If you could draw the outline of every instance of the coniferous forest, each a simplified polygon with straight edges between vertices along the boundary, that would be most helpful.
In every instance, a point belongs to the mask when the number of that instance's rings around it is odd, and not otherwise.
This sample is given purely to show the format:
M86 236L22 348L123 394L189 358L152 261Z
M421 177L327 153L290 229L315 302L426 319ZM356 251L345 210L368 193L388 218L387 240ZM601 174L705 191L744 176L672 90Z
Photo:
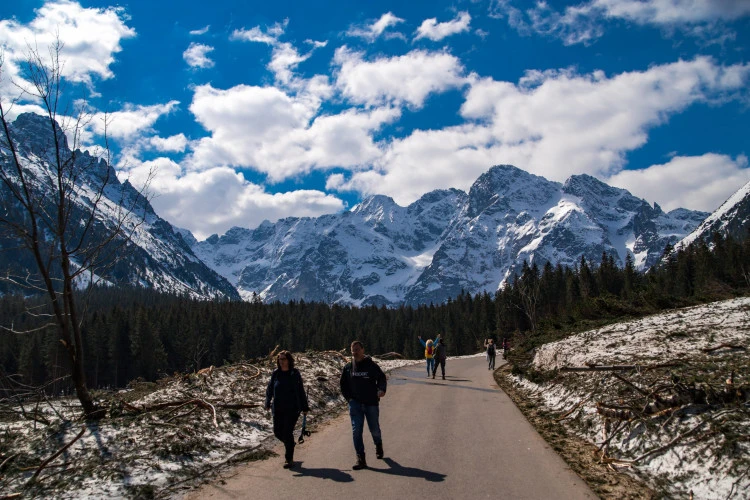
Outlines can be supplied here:
M666 261L645 273L637 272L629 258L621 269L611 255L604 254L597 264L582 259L575 267L524 265L522 273L496 294L462 294L446 303L392 308L370 306L361 308L334 304L298 302L263 304L259 299L250 302L202 301L140 289L102 288L94 290L87 299L83 323L86 375L90 388L123 387L136 378L154 380L173 373L194 371L205 367L265 356L277 346L294 351L345 349L354 338L363 341L369 354L399 353L409 359L423 355L416 337L433 338L440 332L446 340L450 356L477 353L486 338L509 338L514 349L521 351L581 330L674 308L749 294L750 290L750 238L740 241L715 234L709 244L700 240L681 252L665 248ZM57 380L49 385L49 393L68 392L66 357L54 326L29 333L12 333L4 329L0 346L0 366L7 375L16 375L27 384L38 385ZM0 325L20 332L43 326L43 300L6 294L0 298Z

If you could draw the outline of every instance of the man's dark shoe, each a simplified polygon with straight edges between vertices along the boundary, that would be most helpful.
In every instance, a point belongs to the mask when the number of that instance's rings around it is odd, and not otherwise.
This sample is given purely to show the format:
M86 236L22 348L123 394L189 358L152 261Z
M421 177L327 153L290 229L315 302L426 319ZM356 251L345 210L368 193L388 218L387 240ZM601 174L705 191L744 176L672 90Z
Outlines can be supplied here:
M364 454L360 455L357 455L356 462L352 467L353 470L359 470L367 468L367 465Z
M432 376L433 379L435 379L435 373L433 373Z
M442 379L445 380L445 376L443 374Z
M376 458L381 459L382 459L384 455L383 446L381 442L380 444L376 444Z
M283 468L288 469L292 467L293 465L293 461L288 459L284 461Z

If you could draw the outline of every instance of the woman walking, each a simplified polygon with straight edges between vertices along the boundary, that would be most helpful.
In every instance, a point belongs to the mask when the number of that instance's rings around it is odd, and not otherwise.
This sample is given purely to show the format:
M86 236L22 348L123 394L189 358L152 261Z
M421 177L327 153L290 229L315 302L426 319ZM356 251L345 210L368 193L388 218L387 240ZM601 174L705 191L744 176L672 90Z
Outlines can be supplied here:
M433 340L429 339L425 342L419 335L418 337L419 341L425 349L424 354L426 362L427 374L428 378L434 370L434 361L435 347ZM436 340L440 338L439 334Z
M293 434L294 428L301 412L307 414L309 410L308 402L301 374L294 366L294 359L289 351L284 350L277 355L277 367L272 374L266 390L265 410L272 410L273 420L273 429L275 437L284 443L285 449L285 457L284 468L289 468L293 466L293 460L295 444Z

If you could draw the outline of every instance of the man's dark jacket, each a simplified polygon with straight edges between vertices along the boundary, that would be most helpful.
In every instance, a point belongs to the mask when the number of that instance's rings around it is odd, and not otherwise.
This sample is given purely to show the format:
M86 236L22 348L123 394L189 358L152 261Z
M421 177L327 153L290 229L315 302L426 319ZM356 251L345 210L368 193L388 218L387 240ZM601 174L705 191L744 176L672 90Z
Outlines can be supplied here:
M386 392L387 385L386 376L377 364L373 361L371 357L367 356L359 362L353 361L346 365L341 373L340 386L342 395L349 401L353 399L360 403L367 405L378 405L379 401L378 395L378 391Z

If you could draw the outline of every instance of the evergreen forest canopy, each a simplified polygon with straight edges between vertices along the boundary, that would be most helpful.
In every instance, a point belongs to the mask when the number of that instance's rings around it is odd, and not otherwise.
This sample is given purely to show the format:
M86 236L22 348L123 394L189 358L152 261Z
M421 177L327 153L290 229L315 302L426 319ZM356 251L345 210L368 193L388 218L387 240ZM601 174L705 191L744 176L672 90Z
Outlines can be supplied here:
M522 273L496 294L463 294L441 305L402 306L397 308L345 306L302 302L264 304L260 302L202 301L140 289L98 288L90 295L83 318L84 365L90 388L123 387L136 378L152 381L175 372L195 371L204 367L263 357L277 346L294 351L344 349L356 338L364 342L368 354L400 353L407 358L420 358L423 351L416 337L433 338L440 332L445 339L450 356L478 353L486 338L509 338L513 347L519 351L603 324L638 317L668 309L745 295L750 292L750 236L741 241L715 234L710 243L700 240L680 252L665 249L666 261L644 274L636 271L629 257L622 269L616 266L612 255L603 254L600 263L594 264L582 259L573 269L548 263L542 268L525 264ZM3 329L0 345L0 366L6 376L15 376L28 385L48 384L50 394L71 391L64 349L53 326L20 335ZM45 306L42 299L5 295L0 298L0 325L18 331L44 326L39 314Z

